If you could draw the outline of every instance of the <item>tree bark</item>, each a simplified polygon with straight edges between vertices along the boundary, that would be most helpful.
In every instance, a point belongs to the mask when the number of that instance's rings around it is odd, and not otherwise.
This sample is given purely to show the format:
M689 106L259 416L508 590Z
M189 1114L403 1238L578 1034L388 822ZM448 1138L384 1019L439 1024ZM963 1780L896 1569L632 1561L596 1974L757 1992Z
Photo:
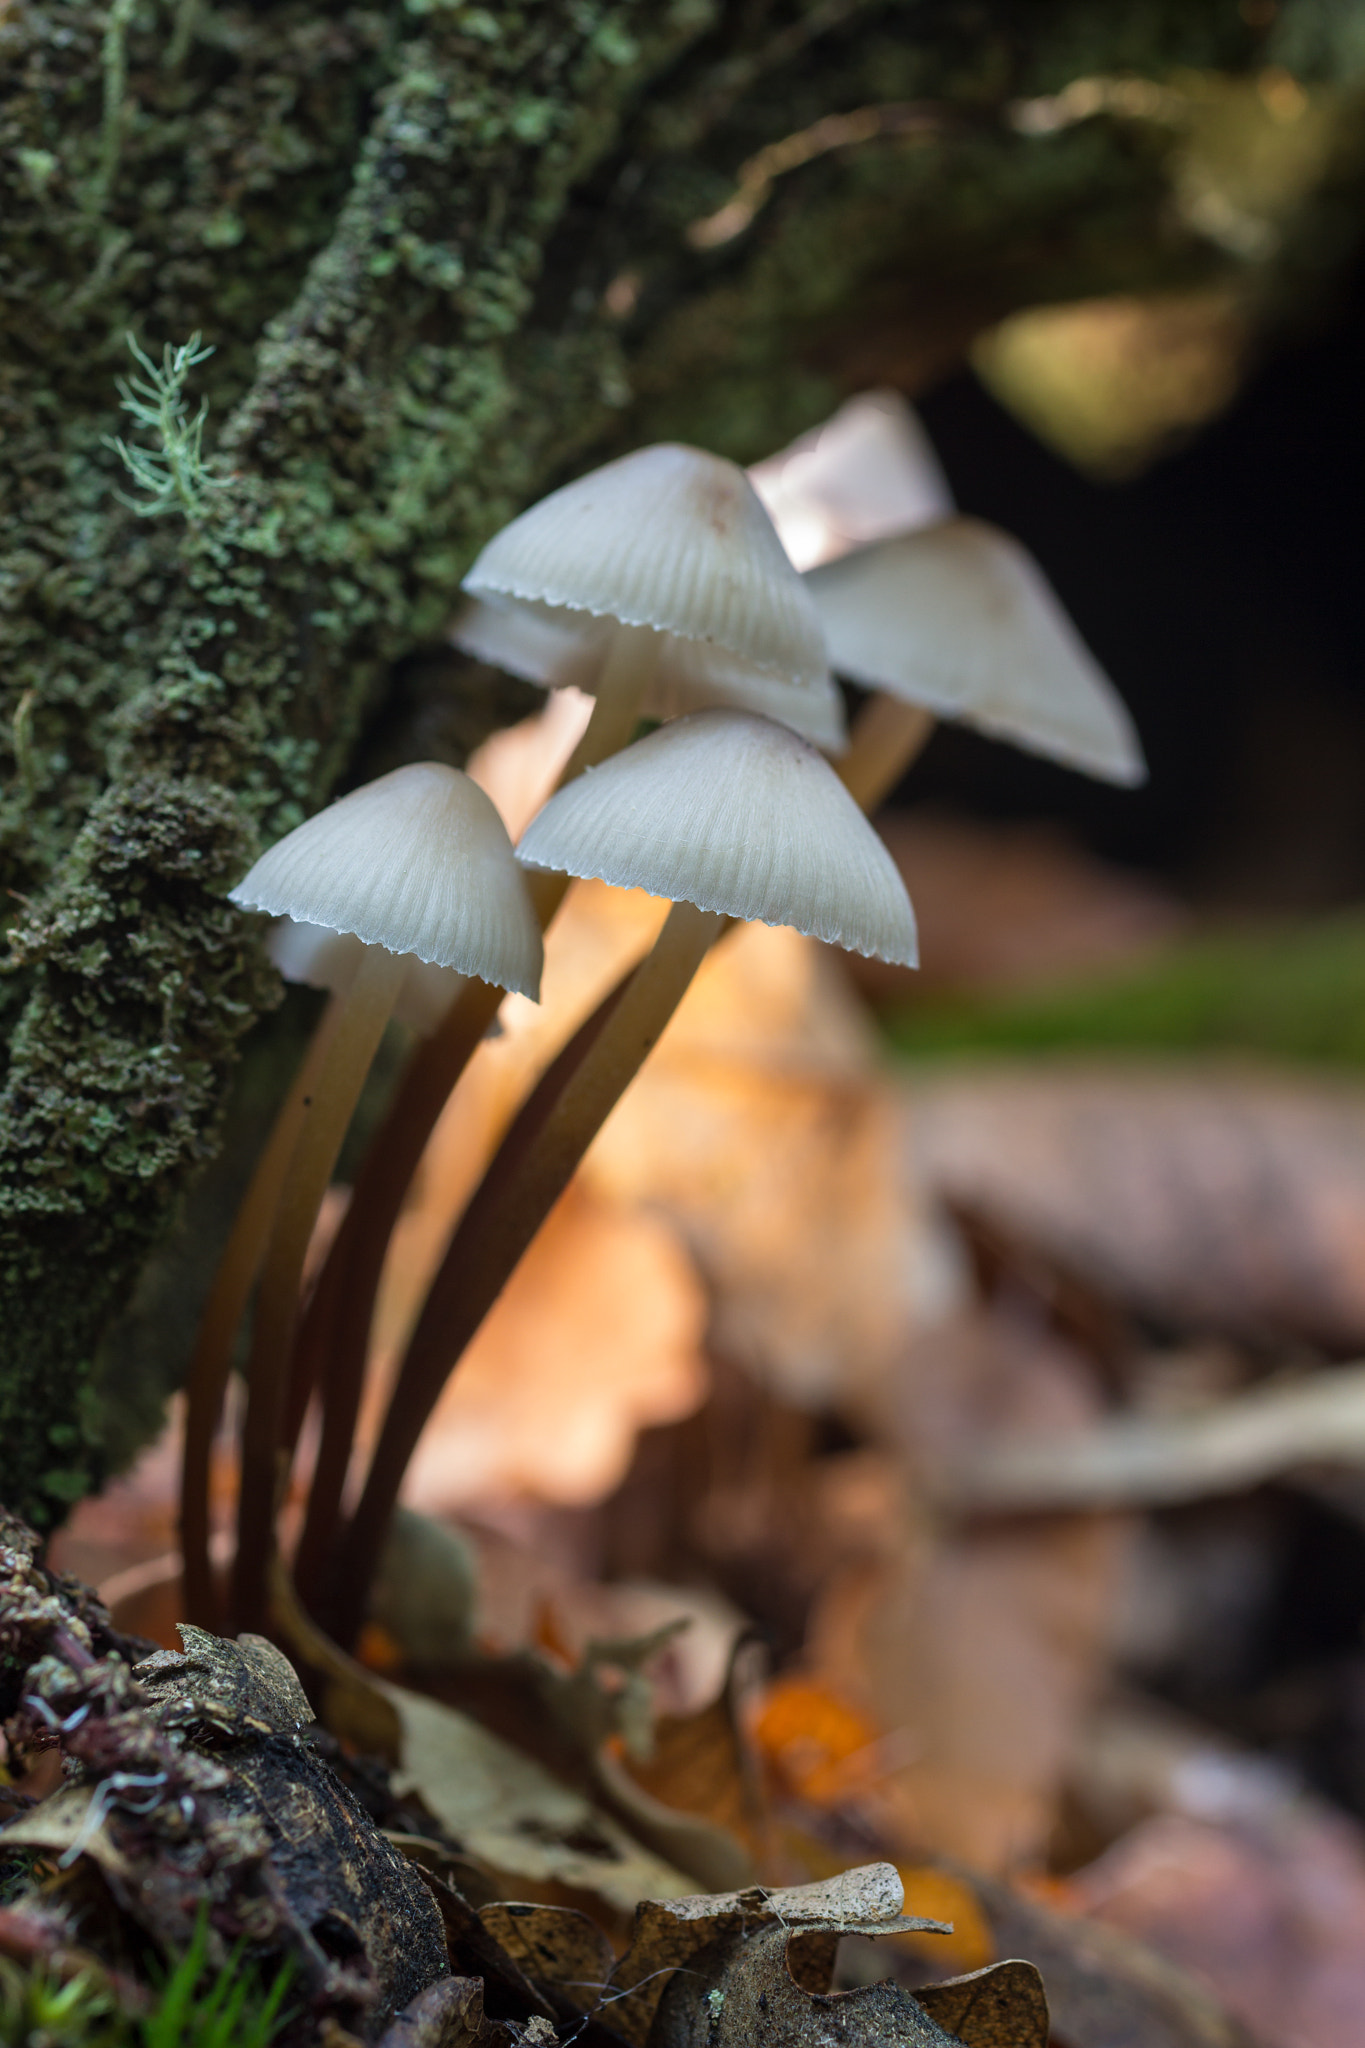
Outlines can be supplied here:
M214 1151L241 1037L279 996L254 927L222 895L257 850L327 797L392 699L394 663L439 643L465 566L487 535L567 470L638 440L678 434L748 460L819 418L845 389L888 378L911 387L1014 305L1226 275L1242 259L1171 208L1181 137L1113 110L1030 130L1015 103L1055 94L1081 74L1246 74L1274 60L1350 85L1351 40L1302 0L1269 33L1220 0L1177 7L838 0L531 0L522 5L210 5L208 0L0 0L0 730L13 759L0 810L0 874L13 914L0 1022L7 1043L0 1134L0 1491L31 1520L49 1526L106 1468L108 1435L94 1390L98 1350L186 1190ZM209 478L188 514L145 517L108 437L129 430L116 390L131 332L153 356L197 331L216 349L190 390L209 399ZM1340 219L1357 172L1337 154L1316 182L1325 220ZM1317 268L1339 265L1350 237L1323 232Z

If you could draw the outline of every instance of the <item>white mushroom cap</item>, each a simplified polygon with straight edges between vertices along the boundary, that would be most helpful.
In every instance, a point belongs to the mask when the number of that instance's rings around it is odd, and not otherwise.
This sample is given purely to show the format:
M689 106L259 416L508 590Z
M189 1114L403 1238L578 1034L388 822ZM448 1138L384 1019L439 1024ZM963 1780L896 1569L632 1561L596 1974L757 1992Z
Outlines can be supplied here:
M852 397L822 425L751 468L748 474L795 566L803 570L880 539L949 517L956 510L948 482L923 426L905 400L894 390L875 390Z
M588 687L614 625L647 627L667 636L647 713L661 717L709 703L740 701L780 716L826 745L843 744L842 705L830 677L818 617L744 471L722 458L679 445L663 444L636 451L558 490L515 519L483 549L463 587L490 608L461 619L454 632L458 645L538 682Z
M348 794L298 827L265 853L230 895L241 906L318 925L534 997L538 991L543 952L540 930L506 831L492 803L470 778L440 763L404 766Z
M892 694L1104 779L1129 786L1145 779L1146 767L1132 720L1114 688L1080 638L1036 562L1014 538L974 518L958 517L810 570L807 581L825 626L833 668L854 682Z
M365 943L354 935L284 917L277 920L267 936L267 952L286 980L343 995L351 986L365 950ZM422 1035L429 1035L443 1019L467 978L453 969L422 961L412 954L393 1012L394 1018Z
M815 745L829 752L841 752L847 741L843 700L827 669L818 684L799 683L749 664L723 648L669 635L663 641L643 702L644 716L667 720L699 709L728 707L753 711L778 719ZM453 641L467 652L525 680L550 688L570 686L592 693L617 622L562 608L476 598L465 607L452 630Z
M914 917L903 882L886 848L824 758L782 724L749 714L717 710L698 713L661 727L560 790L531 823L518 854L529 865L634 888L736 917L790 927L850 950L908 966L917 963Z
M473 599L464 606L451 629L451 640L465 652L522 679L552 689L572 687L591 693L616 622L545 605L489 597Z

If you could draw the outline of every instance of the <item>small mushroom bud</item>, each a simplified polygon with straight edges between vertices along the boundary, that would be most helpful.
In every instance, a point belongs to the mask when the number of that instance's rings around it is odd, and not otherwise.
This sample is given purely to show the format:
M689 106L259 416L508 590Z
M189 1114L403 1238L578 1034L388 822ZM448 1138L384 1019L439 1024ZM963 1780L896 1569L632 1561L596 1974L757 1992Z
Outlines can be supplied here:
M732 705L766 713L831 749L843 744L842 704L828 672L819 621L764 509L742 470L721 458L671 443L636 451L560 489L521 515L486 545L463 584L477 601L454 628L460 646L549 687L571 682L598 695L597 734L590 728L578 767L623 745L642 714L665 719L706 705Z
M957 719L1097 777L1128 785L1144 780L1146 769L1132 721L1112 685L1078 635L1036 562L1015 539L977 519L957 517L821 565L806 579L825 626L833 666L839 674L883 694L868 708L839 770L867 809L888 792L926 736L933 716Z

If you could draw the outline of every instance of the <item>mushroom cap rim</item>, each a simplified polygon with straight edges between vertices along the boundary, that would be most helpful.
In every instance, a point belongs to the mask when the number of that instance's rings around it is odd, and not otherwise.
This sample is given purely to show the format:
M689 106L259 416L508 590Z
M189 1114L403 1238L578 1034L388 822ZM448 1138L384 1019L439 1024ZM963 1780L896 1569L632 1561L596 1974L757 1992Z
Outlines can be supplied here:
M472 575L465 578L460 587L468 595L486 602L502 602L533 607L537 616L572 613L631 628L649 630L664 638L717 648L760 674L793 681L791 663L768 662L730 644L713 633L688 633L674 627L659 625L656 621L567 599L551 600L536 592L510 584L493 584L474 580ZM829 678L831 672L828 662L818 676L812 670L794 679L794 687L808 686L812 681Z
M366 946L376 946L399 959L415 959L428 966L438 966L471 980L477 980L492 988L503 988L539 1002L538 988L520 983L490 981L472 970L454 967L450 962L438 960L433 954L408 946L400 951L380 939L368 937L353 926L329 924L317 918L303 919L281 902L272 903L245 895L240 884L227 892L228 899L242 910L275 918L288 917L297 923L310 924L340 936L354 937Z

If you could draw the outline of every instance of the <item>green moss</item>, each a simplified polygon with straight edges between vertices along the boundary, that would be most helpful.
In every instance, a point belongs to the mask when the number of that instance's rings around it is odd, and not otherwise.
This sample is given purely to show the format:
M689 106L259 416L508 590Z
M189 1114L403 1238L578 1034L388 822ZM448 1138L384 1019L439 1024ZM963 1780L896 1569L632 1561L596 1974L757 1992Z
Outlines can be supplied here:
M1190 941L1129 972L1005 1000L919 1007L887 1022L890 1043L908 1057L929 1059L983 1053L1246 1051L1284 1061L1348 1069L1365 1068L1365 919L1355 915L1332 918L1304 929Z
M119 462L102 441L120 426L115 376L127 368L126 333L138 333L154 348L202 328L216 347L198 385L219 419L249 384L260 326L292 299L343 198L374 93L391 70L394 10L287 5L269 10L197 9L197 29L183 65L167 64L165 17L152 6L136 10L126 28L126 73L115 176L93 206L105 125L104 11L98 7L17 0L0 16L0 222L0 433L7 456L0 477L0 750L10 741L19 704L30 701L33 788L6 783L0 795L0 889L28 893L41 886L70 845L105 781L114 725L129 686L160 655L162 608L178 573L176 537L141 527L114 498ZM226 275L211 230L230 211L243 222L242 245Z
M32 982L0 1106L0 1320L11 1332L0 1393L8 1497L48 1522L68 1504L80 1460L50 1458L50 1417L71 1415L111 1309L125 1294L187 1174L209 1151L237 1038L274 994L250 926L221 896L264 838L292 825L334 779L388 664L444 617L463 565L488 530L598 423L603 403L582 405L586 358L566 350L554 366L565 408L530 403L508 373L505 342L526 317L543 243L608 92L620 91L621 47L598 37L631 10L583 4L568 23L540 9L503 13L497 40L470 39L461 14L435 18L382 95L331 238L282 323L267 329L255 382L218 443L239 481L204 504L198 520L123 528L137 566L112 636L123 643L102 746L90 745L74 800L89 809L49 888L12 931L13 967ZM531 149L517 131L527 96L556 111ZM378 292L371 282L376 257L397 258Z
M0 17L0 663L0 887L14 892L12 962L0 985L8 1067L0 1100L0 1436L11 1503L48 1522L106 1459L90 1373L102 1335L211 1152L242 1034L278 995L250 929L221 894L261 842L299 821L367 743L392 761L426 716L390 687L396 664L440 638L464 565L489 532L578 461L664 430L751 456L818 418L844 386L949 360L984 319L1028 299L1184 279L1227 259L1173 220L1163 138L1105 118L1039 142L1009 126L1009 97L1052 88L1082 69L1261 63L1262 43L1220 0L1099 10L1085 0L923 7L906 0L755 10L731 0L553 0L483 9L425 0L367 8L304 0L267 7L137 3L112 15L89 0L13 0ZM189 395L209 399L208 456L231 481L193 519L140 520L118 501L117 389L130 330L153 355L199 330L215 350ZM933 136L832 152L774 187L749 228L720 250L694 250L684 228L723 203L753 152L825 114L884 100L931 100L944 114ZM625 316L607 314L603 294L620 277L635 279Z

